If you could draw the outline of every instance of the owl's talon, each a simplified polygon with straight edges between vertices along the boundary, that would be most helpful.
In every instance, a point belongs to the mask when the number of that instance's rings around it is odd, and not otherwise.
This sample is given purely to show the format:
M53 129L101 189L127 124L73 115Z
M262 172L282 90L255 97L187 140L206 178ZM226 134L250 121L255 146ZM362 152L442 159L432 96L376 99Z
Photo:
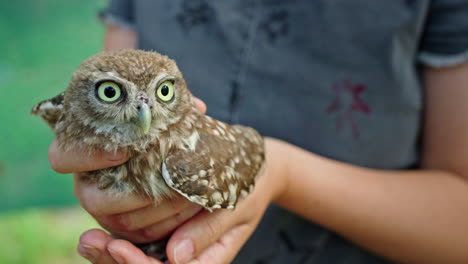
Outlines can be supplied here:
M149 256L161 261L167 261L166 248L168 241L168 239L164 239L162 240L153 242L145 244L136 244L137 247L141 250L148 256Z

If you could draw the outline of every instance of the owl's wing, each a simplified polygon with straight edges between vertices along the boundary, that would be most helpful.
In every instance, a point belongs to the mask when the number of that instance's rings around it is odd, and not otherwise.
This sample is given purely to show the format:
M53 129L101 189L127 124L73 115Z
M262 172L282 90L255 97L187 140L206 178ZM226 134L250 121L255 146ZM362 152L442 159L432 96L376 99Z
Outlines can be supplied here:
M161 171L165 182L173 189L191 201L201 205L210 210L218 208L234 209L240 197L245 197L253 190L256 177L261 173L264 163L264 143L260 135L253 129L241 126L229 126L225 125L217 132L213 132L217 129L201 129L187 141L187 150L179 149L172 150L163 163ZM191 151L189 145L192 144Z
M31 114L40 116L46 123L54 129L57 122L62 112L63 106L64 97L64 93L62 93L50 99L42 101L34 106L31 111Z

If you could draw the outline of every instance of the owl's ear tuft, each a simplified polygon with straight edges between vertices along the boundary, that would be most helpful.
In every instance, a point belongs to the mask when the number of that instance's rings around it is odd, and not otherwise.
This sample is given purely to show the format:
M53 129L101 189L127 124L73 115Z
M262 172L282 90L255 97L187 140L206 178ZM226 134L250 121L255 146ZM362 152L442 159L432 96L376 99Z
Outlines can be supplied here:
M34 106L31 111L31 114L40 116L47 124L53 128L55 128L55 126L62 112L63 106L64 94L62 93L50 99L42 101Z

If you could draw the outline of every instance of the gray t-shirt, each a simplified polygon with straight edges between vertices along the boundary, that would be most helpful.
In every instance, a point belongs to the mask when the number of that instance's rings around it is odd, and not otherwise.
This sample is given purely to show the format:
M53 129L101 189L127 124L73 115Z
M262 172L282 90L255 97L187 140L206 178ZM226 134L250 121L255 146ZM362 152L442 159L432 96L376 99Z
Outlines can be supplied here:
M365 0L174 0L116 0L111 2L104 15L105 20L135 30L138 34L139 48L158 51L175 59L185 76L192 92L208 104L208 115L232 123L239 123L254 127L264 135L279 138L326 157L362 166L381 169L405 169L417 167L424 95L419 74L421 65L437 67L451 66L468 61L468 0L397 0L387 1ZM257 230L236 258L235 263L382 263L386 262L333 233L273 205L267 212Z

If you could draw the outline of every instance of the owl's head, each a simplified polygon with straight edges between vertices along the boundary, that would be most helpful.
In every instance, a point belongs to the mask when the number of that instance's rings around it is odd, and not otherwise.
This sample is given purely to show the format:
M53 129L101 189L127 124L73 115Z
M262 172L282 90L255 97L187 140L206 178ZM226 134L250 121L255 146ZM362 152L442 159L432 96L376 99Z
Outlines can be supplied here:
M84 61L75 72L65 93L64 108L68 122L91 129L93 134L113 139L109 143L120 144L121 146L130 145L142 140L149 141L166 131L173 125L178 123L193 107L191 96L181 73L173 60L154 52L149 52L138 50L121 50L109 52L102 52Z

